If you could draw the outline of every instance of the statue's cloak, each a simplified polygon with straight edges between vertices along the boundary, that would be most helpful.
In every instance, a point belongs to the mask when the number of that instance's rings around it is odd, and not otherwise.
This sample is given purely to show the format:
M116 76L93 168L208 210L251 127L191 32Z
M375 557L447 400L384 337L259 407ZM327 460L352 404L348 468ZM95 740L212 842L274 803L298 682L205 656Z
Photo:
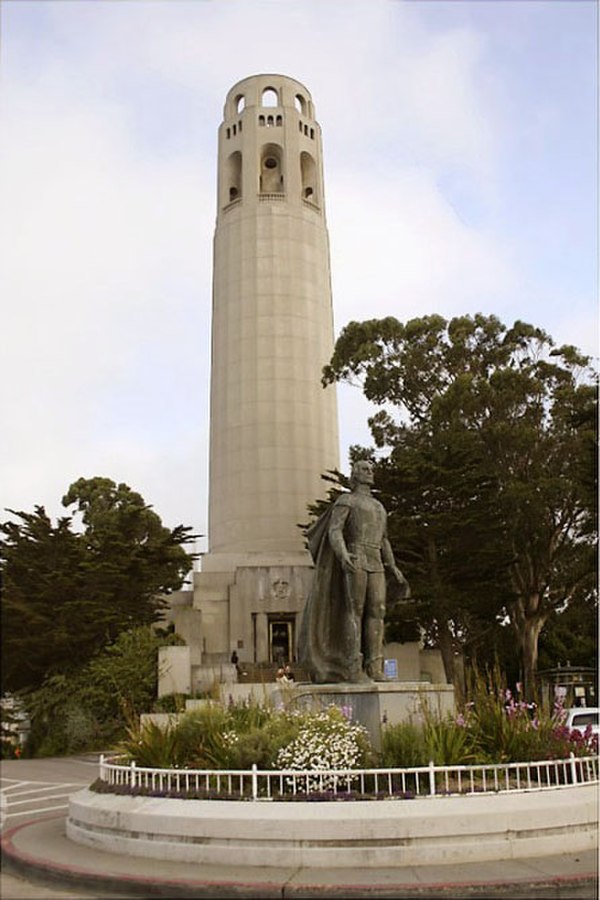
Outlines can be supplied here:
M308 546L315 564L312 586L306 603L299 636L299 663L314 683L338 683L352 680L350 652L352 645L350 630L351 625L344 587L344 576L342 568L332 549L328 535L329 526L334 504L333 503L307 531Z

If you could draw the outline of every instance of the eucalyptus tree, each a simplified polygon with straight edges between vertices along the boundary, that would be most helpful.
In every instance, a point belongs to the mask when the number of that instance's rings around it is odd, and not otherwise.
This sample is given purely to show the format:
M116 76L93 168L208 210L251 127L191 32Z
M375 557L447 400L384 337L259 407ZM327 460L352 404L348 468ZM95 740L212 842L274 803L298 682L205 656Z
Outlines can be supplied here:
M594 595L596 580L597 515L593 488L596 439L597 379L588 359L571 346L557 347L543 330L519 321L507 328L496 317L479 315L445 319L435 314L402 323L393 318L350 323L339 336L330 364L324 368L323 384L342 381L360 385L366 397L381 408L369 421L376 448L390 450L383 464L397 500L398 528L414 535L412 552L420 558L424 595L432 601L445 595L450 606L465 598L460 585L479 590L480 602L490 601L510 619L520 654L526 691L533 693L540 631L549 617L579 597ZM441 552L454 559L449 571L440 569ZM443 632L447 612L438 603L438 626ZM424 539L426 529L433 534L438 525L438 539ZM454 553L447 551L454 526ZM462 557L465 563L462 573L456 561ZM478 598L471 592L471 611ZM413 497L404 501L403 490Z

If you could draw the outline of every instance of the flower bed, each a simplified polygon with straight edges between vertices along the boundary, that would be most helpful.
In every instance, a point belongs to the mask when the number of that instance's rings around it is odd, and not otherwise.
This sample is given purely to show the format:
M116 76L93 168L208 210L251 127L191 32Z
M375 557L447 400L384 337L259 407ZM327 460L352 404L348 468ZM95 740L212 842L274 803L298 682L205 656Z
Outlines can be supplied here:
M534 705L480 681L471 695L475 697L458 716L433 716L424 708L419 725L408 722L382 728L382 751L374 753L366 729L352 720L352 708L332 706L318 713L247 703L223 705L214 703L188 713L162 728L151 722L131 731L118 756L102 762L100 778L92 787L93 791L186 799L289 800L408 799L415 797L536 790L597 781L597 739L590 730L583 735L564 726L565 713L560 706L544 716Z
M404 800L413 798L540 791L568 786L598 783L598 757L577 757L572 753L568 759L492 765L475 765L435 766L432 761L428 766L399 769L372 768L260 770L255 766L248 770L159 769L124 764L121 758L100 759L100 778L90 787L93 792L135 796L163 797L176 799L301 801L358 800Z

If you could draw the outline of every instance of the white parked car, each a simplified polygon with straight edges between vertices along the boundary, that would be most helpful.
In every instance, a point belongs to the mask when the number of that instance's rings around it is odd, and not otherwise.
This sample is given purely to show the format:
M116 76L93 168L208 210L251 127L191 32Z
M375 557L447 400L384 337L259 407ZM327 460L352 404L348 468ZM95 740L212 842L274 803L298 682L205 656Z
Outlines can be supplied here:
M579 707L573 708L567 710L567 717L565 721L566 727L584 734L588 726L591 725L592 734L599 735L599 708Z

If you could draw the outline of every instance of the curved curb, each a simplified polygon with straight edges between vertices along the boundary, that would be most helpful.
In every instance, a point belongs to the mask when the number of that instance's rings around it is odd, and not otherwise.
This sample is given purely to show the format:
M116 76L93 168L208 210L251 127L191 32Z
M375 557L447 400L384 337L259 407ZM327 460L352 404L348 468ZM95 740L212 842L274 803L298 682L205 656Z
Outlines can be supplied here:
M14 846L13 837L26 828L37 825L44 821L63 820L62 815L31 820L8 830L0 839L3 866L8 863L7 868L24 875L35 875L44 880L49 880L67 886L78 886L120 891L126 890L141 896L184 897L227 897L227 890L235 885L235 892L232 896L261 898L282 897L281 886L272 884L216 881L197 879L156 879L138 875L116 874L102 874L73 865L67 865L41 856L37 857Z
M503 876L505 866L515 866L519 860L549 858L593 850L598 842L596 786L584 785L553 790L488 796L434 797L392 802L357 801L350 803L245 803L227 800L190 800L98 793L85 789L70 796L66 837L79 846L106 853L195 865L217 866L229 870L233 859L237 867L247 870L249 880L269 878L259 870L270 869L276 871L343 870L345 880L380 879L382 870L408 873L445 865L476 866L495 863Z
M24 851L15 846L13 838L25 829L47 822L63 819L61 815L30 820L7 831L1 838L2 858L6 870L35 879L65 886L110 891L134 897L188 898L192 900L219 900L228 898L271 899L336 897L351 900L389 898L410 900L442 897L481 900L498 897L523 898L538 898L542 900L595 900L597 893L597 874L541 876L537 878L476 880L410 883L401 880L401 869L398 882L343 883L334 881L310 882L292 881L288 873L281 872L279 878L265 882L230 879L160 878L124 873L100 873L78 866L70 865ZM300 876L302 870L297 870L292 877Z

